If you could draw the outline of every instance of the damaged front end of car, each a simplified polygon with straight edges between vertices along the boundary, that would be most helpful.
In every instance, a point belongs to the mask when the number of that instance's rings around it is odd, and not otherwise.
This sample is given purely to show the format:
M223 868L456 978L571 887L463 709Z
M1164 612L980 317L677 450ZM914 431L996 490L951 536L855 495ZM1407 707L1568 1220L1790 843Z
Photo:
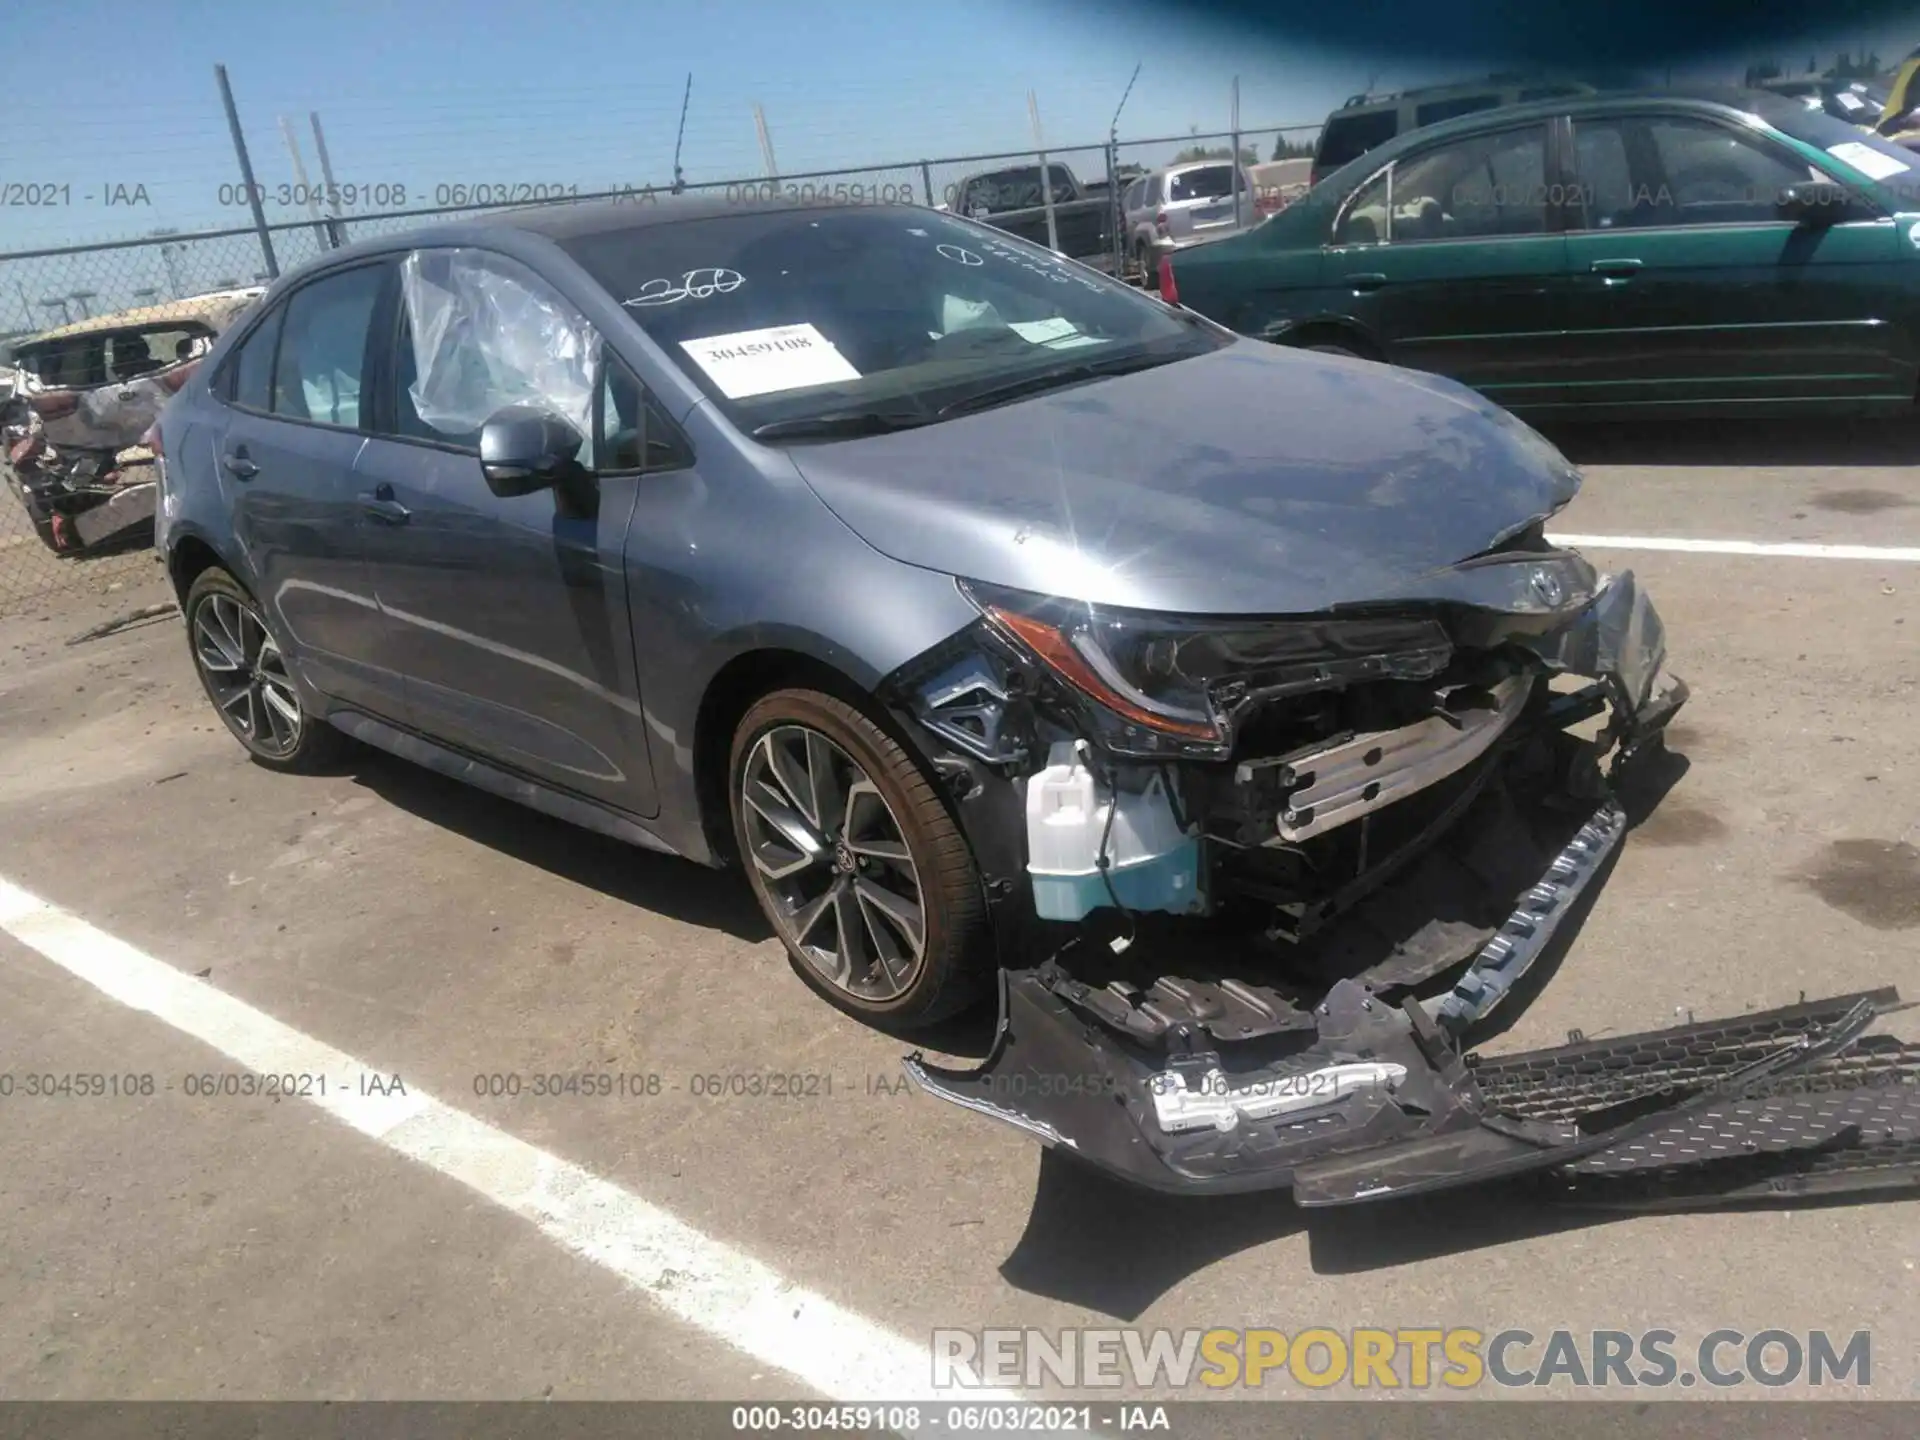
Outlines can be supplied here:
M1001 1121L1127 1182L1180 1193L1290 1188L1299 1204L1337 1204L1537 1171L1580 1199L1726 1197L1761 1188L1911 1184L1920 1173L1920 1049L1863 1035L1898 1000L1890 991L1619 1040L1485 1060L1470 1053L1477 1029L1534 966L1607 866L1629 825L1615 786L1658 750L1688 688L1667 670L1662 623L1632 572L1605 577L1530 525L1486 553L1422 578L1379 602L1281 618L1161 617L962 582L981 620L890 678L883 694L944 776L984 877L1004 955L1049 954L1041 964L1002 969L993 1051L970 1071L908 1056L906 1072L926 1092Z

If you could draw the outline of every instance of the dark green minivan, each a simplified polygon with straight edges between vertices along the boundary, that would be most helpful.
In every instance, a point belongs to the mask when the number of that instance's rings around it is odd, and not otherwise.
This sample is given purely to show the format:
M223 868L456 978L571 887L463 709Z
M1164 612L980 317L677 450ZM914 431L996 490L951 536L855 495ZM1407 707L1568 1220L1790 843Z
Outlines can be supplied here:
M1456 378L1528 418L1595 418L1654 409L1667 414L1911 410L1920 373L1920 155L1786 98L1754 92L1598 96L1501 108L1402 136L1333 173L1306 197L1249 233L1181 254L1161 273L1162 295L1247 335L1408 366Z

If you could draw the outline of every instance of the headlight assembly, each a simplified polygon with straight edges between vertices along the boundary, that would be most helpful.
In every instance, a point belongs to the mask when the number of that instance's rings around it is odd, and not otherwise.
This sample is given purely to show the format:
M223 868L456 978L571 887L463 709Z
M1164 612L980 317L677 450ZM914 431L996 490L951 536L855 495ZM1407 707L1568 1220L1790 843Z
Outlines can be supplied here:
M1442 625L1430 618L1251 619L1171 616L1098 606L962 581L963 590L1000 634L1039 661L1060 680L1122 722L1108 740L1116 750L1150 753L1178 750L1223 753L1230 746L1235 715L1249 700L1266 700L1369 680L1426 678L1446 667L1452 649Z

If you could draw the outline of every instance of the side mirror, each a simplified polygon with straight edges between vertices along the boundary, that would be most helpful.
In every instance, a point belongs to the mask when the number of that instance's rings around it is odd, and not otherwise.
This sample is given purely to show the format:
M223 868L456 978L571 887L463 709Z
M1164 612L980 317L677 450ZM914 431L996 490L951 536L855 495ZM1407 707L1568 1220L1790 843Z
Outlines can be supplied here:
M498 497L522 496L553 487L579 468L577 458L585 440L569 422L551 411L524 405L503 408L485 422L479 436L479 463L490 490Z
M1831 226L1858 217L1861 211L1857 201L1846 189L1832 184L1809 181L1788 186L1780 192L1776 205L1776 213L1780 219L1802 226L1818 228Z

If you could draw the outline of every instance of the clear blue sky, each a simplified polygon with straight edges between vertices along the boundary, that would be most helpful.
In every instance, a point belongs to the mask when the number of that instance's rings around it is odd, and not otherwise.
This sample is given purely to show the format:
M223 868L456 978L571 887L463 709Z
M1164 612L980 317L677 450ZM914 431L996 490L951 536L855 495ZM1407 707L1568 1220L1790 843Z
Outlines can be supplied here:
M0 207L0 250L137 236L163 225L191 229L248 223L245 204L221 204L220 188L238 179L212 67L227 64L259 180L270 189L293 180L278 117L294 121L310 179L319 180L306 114L320 111L339 183L406 186L410 204L433 204L439 186L547 182L595 188L669 180L684 77L694 73L682 166L690 182L759 174L762 167L751 107L763 105L782 172L1028 148L1027 93L1035 89L1048 141L1056 148L1101 141L1135 62L1145 64L1120 124L1123 138L1226 129L1231 79L1240 76L1243 125L1315 124L1344 97L1370 84L1390 89L1452 77L1418 65L1201 31L1170 9L1117 11L1089 0L977 0L961 5L895 0L719 0L622 6L609 0L308 0L296 5L244 0L57 0L56 19L8 37L9 72L17 77L14 138L0 181L68 186L65 203L40 208ZM74 288L40 262L0 263L0 317L28 290ZM136 283L102 260L92 283L104 303ZM189 265L188 284L212 283L204 268L240 270L200 249ZM299 220L303 209L269 205L270 220ZM878 178L918 185L917 165ZM1148 163L1166 158L1168 146L1124 155ZM142 187L146 204L107 204ZM936 190L965 167L934 171ZM306 231L285 247L297 257Z
M9 70L43 88L89 53L113 58L83 93L104 102L94 108L28 106L16 119L48 131L11 152L37 154L36 173L0 177L71 183L72 204L50 209L0 209L0 248L137 234L160 223L196 227L246 215L218 203L218 188L237 179L212 67L227 64L260 181L270 186L292 180L278 116L295 121L311 179L318 177L305 117L319 110L339 182L406 183L412 195L446 184L557 182L601 185L669 180L684 78L694 73L682 165L691 181L761 173L752 105L763 105L783 172L1028 147L1027 90L1036 90L1047 137L1062 144L1101 141L1135 62L1145 65L1123 118L1122 134L1161 135L1227 128L1231 77L1242 76L1242 114L1247 123L1312 122L1370 78L1367 61L1316 54L1251 51L1236 39L1189 35L1179 23L1116 22L1094 6L1065 0L974 0L961 6L897 0L713 0L623 6L607 0L310 0L298 5L212 0L136 4L59 0L58 21L10 39ZM106 206L104 186L145 184L152 206ZM1414 79L1401 68L1382 74L1382 84Z

